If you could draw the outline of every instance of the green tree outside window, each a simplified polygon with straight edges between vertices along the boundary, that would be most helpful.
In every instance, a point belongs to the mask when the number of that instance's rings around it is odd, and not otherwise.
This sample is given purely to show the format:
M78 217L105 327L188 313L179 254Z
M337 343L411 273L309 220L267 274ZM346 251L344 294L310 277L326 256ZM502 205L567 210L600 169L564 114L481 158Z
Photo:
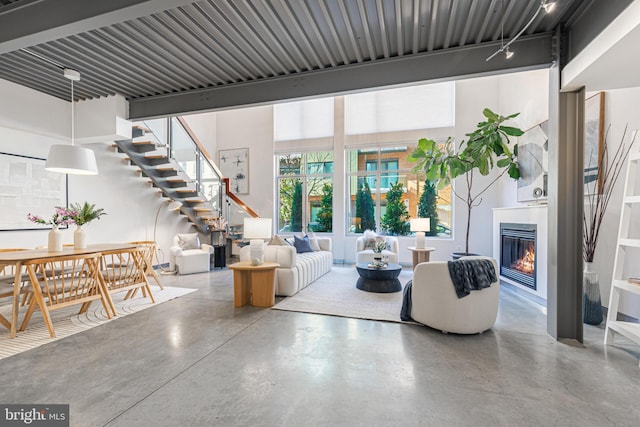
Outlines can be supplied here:
M381 229L393 235L408 235L410 232L409 216L407 208L402 199L404 192L403 184L400 182L393 183L386 195L387 206L385 214L381 221Z
M296 232L302 231L302 199L303 193L302 182L299 180L297 180L294 185L294 189L293 193L291 209L291 231Z
M356 233L362 233L366 230L376 230L375 215L375 205L368 182L363 179L363 184L356 194L356 218L360 218L360 222L356 228Z
M418 217L423 218L430 218L430 231L424 233L429 236L437 236L438 213L437 208L437 192L436 183L426 179L423 191L418 204Z
M321 208L317 215L317 219L318 223L316 231L323 232L331 232L332 230L333 187L331 184L325 183L322 189Z

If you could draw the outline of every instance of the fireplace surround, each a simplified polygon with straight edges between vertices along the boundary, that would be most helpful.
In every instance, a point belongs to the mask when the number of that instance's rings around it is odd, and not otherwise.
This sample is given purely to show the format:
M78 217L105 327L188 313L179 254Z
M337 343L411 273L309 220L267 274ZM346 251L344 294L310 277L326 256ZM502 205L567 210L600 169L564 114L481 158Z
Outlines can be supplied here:
M534 249L535 261L535 289L509 277L500 274L501 282L512 286L525 293L531 294L534 300L543 305L546 304L547 296L548 252L548 212L547 205L541 204L495 208L493 210L493 257L501 264L501 249L502 243L500 235L500 224L524 224L536 226L536 240Z

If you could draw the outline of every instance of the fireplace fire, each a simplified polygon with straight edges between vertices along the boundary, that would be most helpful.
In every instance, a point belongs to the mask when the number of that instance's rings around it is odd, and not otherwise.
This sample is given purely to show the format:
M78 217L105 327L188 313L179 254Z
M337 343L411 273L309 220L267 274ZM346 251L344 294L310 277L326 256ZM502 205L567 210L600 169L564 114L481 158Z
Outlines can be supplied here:
M535 257L536 247L536 225L529 224L500 223L500 230L501 249L500 262L500 274L505 277L530 288L536 290L536 261Z
M517 259L513 264L512 262L511 268L519 271L526 274L533 274L535 271L535 244L530 242L522 258Z

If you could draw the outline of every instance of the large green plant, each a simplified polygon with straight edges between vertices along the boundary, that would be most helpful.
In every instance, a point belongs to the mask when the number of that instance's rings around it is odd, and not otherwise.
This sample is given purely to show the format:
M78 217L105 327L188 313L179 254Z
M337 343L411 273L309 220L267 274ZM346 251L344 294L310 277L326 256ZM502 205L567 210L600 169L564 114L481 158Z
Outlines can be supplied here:
M419 140L417 148L408 157L409 162L417 162L414 171L424 170L427 179L438 182L438 187L442 188L451 183L452 179L463 176L466 187L466 193L461 193L452 187L453 194L467 205L467 220L465 240L465 252L469 254L469 238L472 208L482 203L481 195L485 192L507 172L512 179L519 179L520 173L517 162L517 145L513 145L513 152L509 146L509 137L517 137L523 134L522 129L502 125L505 121L515 118L519 113L506 116L499 115L485 107L483 114L486 120L478 123L476 130L465 135L469 138L460 142L457 153L454 149L453 140L450 136L444 144L439 144L433 140L423 138ZM479 189L474 189L474 170L486 176L495 168L503 170L495 177Z
M362 186L358 190L356 194L356 218L360 218L360 223L356 225L356 233L362 233L366 230L376 230L375 217L375 205L368 182L365 179Z
M392 235L406 235L410 233L409 216L407 208L402 199L405 192L402 182L397 182L392 184L386 195L386 209L385 214L381 220L381 229Z
M317 219L318 223L316 231L327 232L332 232L332 219L333 197L333 187L331 184L325 183L322 188L321 207L317 215Z
M437 207L437 190L436 183L426 179L424 187L418 205L418 217L423 218L430 218L430 230L424 234L430 236L437 236L438 233L437 228L438 220L439 222Z

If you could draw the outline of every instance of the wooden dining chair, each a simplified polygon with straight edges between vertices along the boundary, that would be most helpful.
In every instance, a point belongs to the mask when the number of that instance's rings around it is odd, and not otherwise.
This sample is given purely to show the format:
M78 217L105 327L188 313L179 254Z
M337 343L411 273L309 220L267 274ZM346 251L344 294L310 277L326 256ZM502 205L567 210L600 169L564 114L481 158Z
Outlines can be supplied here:
M11 297L13 297L14 292L15 274L15 264L7 264L5 265L0 265L0 299ZM21 287L19 296L23 296L19 302L23 306L29 295L24 284L28 281L28 276L23 271L21 274ZM4 316L0 314L0 324L4 326L9 330L12 324ZM24 248L1 248L0 252L4 253L9 252L13 252L27 250Z
M117 316L117 312L112 300L111 295L121 292L126 292L125 299L133 297L139 288L142 292L144 297L149 297L154 304L155 300L146 277L145 270L146 266L144 258L144 250L138 247L133 248L102 252L100 266L101 274L101 278L108 293L108 302L112 310L112 313Z
M158 275L153 268L153 258L156 252L156 241L133 241L128 243L139 246L142 252L142 256L144 261L144 270L146 275L152 277L162 291L164 289L161 283Z
M79 314L86 312L90 303L96 300L100 300L108 317L112 318L105 288L100 278L99 265L100 253L93 254L67 255L32 260L24 262L34 294L30 302L19 331L25 330L35 310L40 309L46 326L53 339L55 335L50 315L51 311L75 305L81 305Z

